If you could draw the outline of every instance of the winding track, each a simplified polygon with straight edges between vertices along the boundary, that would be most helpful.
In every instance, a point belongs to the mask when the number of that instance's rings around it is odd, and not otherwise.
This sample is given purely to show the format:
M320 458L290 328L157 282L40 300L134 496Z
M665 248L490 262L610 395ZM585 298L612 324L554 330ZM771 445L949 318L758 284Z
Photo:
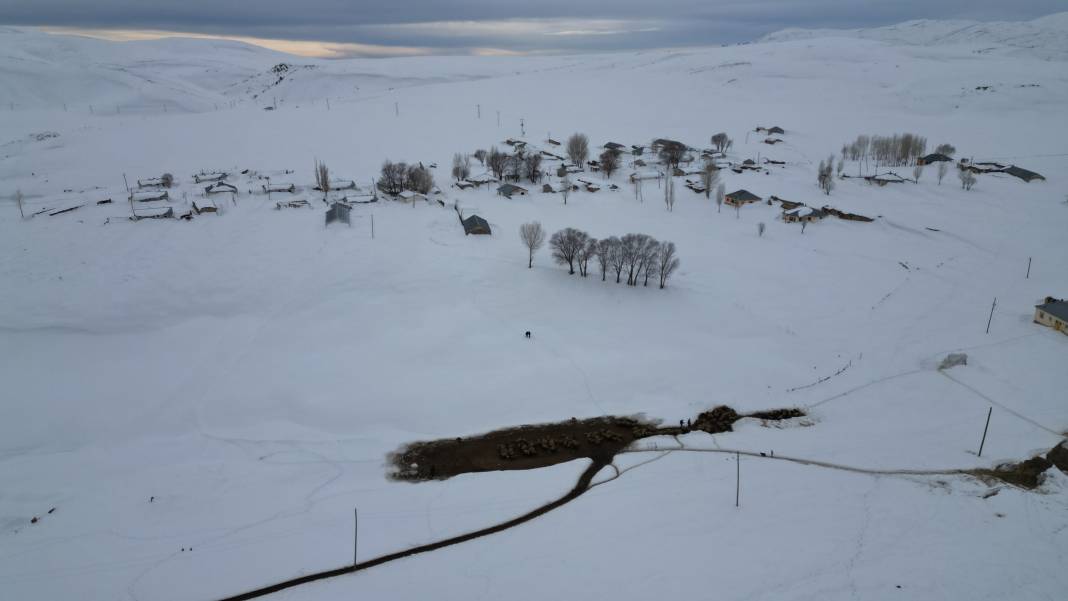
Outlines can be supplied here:
M580 476L574 487L567 493L558 499L510 520L485 528L464 534L385 555L352 565L302 576L222 599L219 601L245 601L258 598L300 585L360 571L403 558L432 551L496 533L522 524L560 507L577 498L591 488L590 484L594 476L609 463L595 460Z

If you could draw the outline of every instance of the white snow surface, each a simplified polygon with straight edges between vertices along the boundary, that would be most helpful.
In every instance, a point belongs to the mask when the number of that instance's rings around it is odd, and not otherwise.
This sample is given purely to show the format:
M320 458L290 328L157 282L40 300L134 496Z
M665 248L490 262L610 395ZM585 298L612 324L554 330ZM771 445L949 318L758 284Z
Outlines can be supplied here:
M879 470L989 467L1046 452L1068 432L1068 336L1032 323L1033 306L1046 296L1068 297L1067 68L1054 39L1040 57L999 36L1000 51L977 53L967 45L809 36L734 47L585 56L309 60L229 42L196 40L114 43L0 28L0 596L6 599L207 600L351 562L353 507L360 509L359 556L365 559L504 521L564 494L588 464L578 461L541 470L471 474L440 482L410 484L387 481L386 455L409 441L470 435L501 427L579 417L638 414L671 423L723 403L744 411L799 406L810 416L775 428L747 418L731 434L682 436L687 447L765 452ZM503 533L277 595L278 599L720 598L733 599L1059 599L1068 591L1068 477L1054 469L1036 492L951 476L872 475L751 457L741 459L741 507L734 507L735 463L732 455L676 451L645 465L655 452L620 455L618 467L637 466L554 512ZM666 211L656 180L645 180L638 200L623 168L596 193L542 194L503 199L490 186L462 192L447 186L452 155L522 137L535 147L575 132L630 145L669 136L701 149L718 130L735 139L728 160L785 160L765 173L723 171L726 187L869 215L872 224L828 218L801 229L764 202L724 210L677 182L675 211ZM908 132L957 146L957 156L1020 165L1047 177L1029 184L1004 174L981 175L971 192L929 166L918 181L879 187L844 178L828 197L816 186L816 165L858 135ZM682 265L664 290L570 275L542 249L529 270L517 227L533 219L552 232L572 225L599 237L640 232L677 243ZM353 206L351 226L324 226L322 194L312 190L314 160L345 177L368 183L386 159L433 164L447 203L383 201ZM224 169L240 193L216 196L217 215L132 222L124 182L173 173L170 205L178 215L204 194L192 175ZM452 205L489 220L493 236L464 236ZM19 218L14 190L22 190L26 214L86 205L69 213ZM941 373L936 365L949 352L967 352L968 364ZM261 192L267 176L299 186L295 194ZM768 147L757 125L785 127L784 143ZM982 456L975 454L990 407L994 411ZM300 198L313 207L275 210L275 202ZM1065 36L1064 14L1039 21ZM283 81L270 69L291 64Z

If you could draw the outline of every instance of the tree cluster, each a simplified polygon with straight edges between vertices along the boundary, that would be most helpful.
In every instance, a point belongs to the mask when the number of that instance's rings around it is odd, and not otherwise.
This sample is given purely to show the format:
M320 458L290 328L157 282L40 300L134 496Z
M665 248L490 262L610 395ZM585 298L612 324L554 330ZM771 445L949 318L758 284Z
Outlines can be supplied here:
M871 135L861 135L854 141L842 147L842 157L855 161L865 159L870 159L889 166L900 166L913 164L917 158L924 155L926 147L926 138L915 134L906 133L887 136Z
M717 152L724 153L732 146L732 141L725 132L721 132L711 136L711 142Z
M434 188L434 178L429 169L420 164L409 165L403 162L394 162L387 160L383 164L377 186L384 194L396 195L405 190L409 190L423 194L429 193Z
M835 183L833 175L834 165L834 159L833 155L826 160L821 160L818 169L818 184L821 190L827 195L834 189Z
M568 138L566 146L566 153L572 164L581 167L585 164L589 156L589 142L587 137L583 134L579 133L575 133Z
M668 280L680 265L675 244L671 242L661 242L645 234L627 234L621 238L613 236L599 241L580 229L566 228L553 234L549 242L554 261L569 268L569 274L575 274L576 267L582 277L588 277L590 261L595 261L605 282L610 274L614 274L616 283L621 283L626 275L626 285L633 286L642 285L647 287L650 280L658 283L660 288L666 287ZM527 232L521 229L521 237L530 250Z
M458 153L454 154L451 175L458 181L468 178L470 176L471 166L471 155Z

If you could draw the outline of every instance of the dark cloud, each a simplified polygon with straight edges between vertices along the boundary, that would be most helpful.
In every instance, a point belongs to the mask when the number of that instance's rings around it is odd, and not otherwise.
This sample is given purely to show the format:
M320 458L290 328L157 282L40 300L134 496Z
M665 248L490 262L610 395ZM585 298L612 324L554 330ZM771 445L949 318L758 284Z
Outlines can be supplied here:
M1 0L0 24L106 29L146 29L215 35L427 48L455 52L488 47L519 51L572 51L629 49L743 42L786 27L860 27L884 25L917 18L940 18L1024 20L1065 9L1064 0L1035 0L1012 4L991 0L943 0L936 2L913 0L659 0L382 0L374 2L345 0Z

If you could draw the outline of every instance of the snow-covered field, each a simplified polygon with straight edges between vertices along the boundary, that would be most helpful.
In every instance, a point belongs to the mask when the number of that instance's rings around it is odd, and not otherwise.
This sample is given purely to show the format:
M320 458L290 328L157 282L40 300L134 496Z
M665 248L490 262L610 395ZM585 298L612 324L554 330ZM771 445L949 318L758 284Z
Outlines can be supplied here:
M984 468L1049 450L1068 432L1068 337L1032 323L1033 306L1046 296L1068 297L1067 68L1057 44L1029 51L970 38L963 44L903 44L853 37L808 37L722 48L570 57L447 58L315 61L228 42L169 40L120 44L0 28L0 597L14 599L210 599L351 562L353 507L360 509L359 556L364 559L501 522L562 495L589 464L583 461L527 472L482 473L417 485L386 480L386 455L408 441L475 434L499 427L588 416L641 413L671 423L723 403L742 411L798 406L809 410L808 427L770 428L748 419L729 434L683 436L689 447L764 451L870 469ZM958 477L878 476L743 457L740 509L734 506L735 463L729 455L676 452L623 474L552 513L504 533L277 595L281 599L718 598L739 599L1057 599L1068 594L1068 477L1054 469L1036 492ZM719 130L735 139L729 158L785 160L767 174L724 172L726 186L876 217L872 224L826 219L804 229L781 221L779 205L753 204L736 213L678 185L672 213L651 180L638 201L623 169L597 193L532 194L512 199L448 187L451 156L523 136L533 145L584 131L595 146L674 137L700 149ZM901 132L955 145L960 156L1020 165L1048 178L1030 183L1005 175L981 175L973 190L962 191L953 170L940 186L931 166L919 181L880 187L845 178L828 198L816 186L816 164L859 135ZM677 243L682 265L664 291L570 276L541 250L530 270L516 229L533 219L552 232L572 225L599 237L640 232ZM321 195L311 190L313 160L325 161L336 177L368 182L385 159L433 163L447 204L382 202L354 207L352 227L324 227ZM201 194L194 172L253 170L296 185L313 208L276 211L253 178L235 174L236 203L217 197L219 215L131 222L123 181L174 173L172 205L182 214ZM493 236L464 236L451 204L489 220ZM87 205L62 215L20 219L14 190L23 191L25 213ZM757 125L785 127L782 145L762 145ZM955 350L968 353L968 365L939 373L938 361ZM994 411L982 458L975 455L989 407ZM656 455L621 455L620 469Z

